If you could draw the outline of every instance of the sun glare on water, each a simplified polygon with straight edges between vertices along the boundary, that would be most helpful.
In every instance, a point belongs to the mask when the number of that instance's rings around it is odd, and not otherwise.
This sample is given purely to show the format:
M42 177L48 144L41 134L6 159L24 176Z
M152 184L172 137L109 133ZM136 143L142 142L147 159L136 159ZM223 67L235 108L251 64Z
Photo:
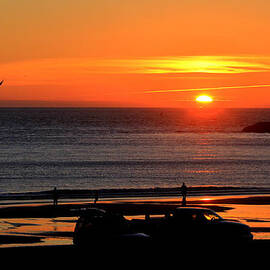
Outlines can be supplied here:
M213 102L213 98L207 95L201 95L197 97L196 98L196 102L203 103L209 103Z

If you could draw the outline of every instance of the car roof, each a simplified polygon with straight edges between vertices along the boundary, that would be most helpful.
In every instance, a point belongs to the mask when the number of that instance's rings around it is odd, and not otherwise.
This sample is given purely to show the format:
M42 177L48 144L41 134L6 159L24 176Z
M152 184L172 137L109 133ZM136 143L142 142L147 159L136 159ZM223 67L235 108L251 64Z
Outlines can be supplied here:
M207 208L197 207L178 207L174 210L177 212L193 212L191 213L198 212L203 212L208 211L213 212L213 210Z
M96 208L88 208L86 209L81 212L81 216L102 216L106 214L106 211L102 209Z

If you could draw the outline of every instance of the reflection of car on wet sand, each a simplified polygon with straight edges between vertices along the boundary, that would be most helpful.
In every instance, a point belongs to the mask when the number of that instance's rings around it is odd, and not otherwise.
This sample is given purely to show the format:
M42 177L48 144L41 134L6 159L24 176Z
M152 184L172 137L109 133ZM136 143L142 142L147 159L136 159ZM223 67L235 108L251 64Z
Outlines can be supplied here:
M130 241L140 242L145 241L149 242L150 239L154 241L177 241L178 243L192 241L204 241L210 243L219 241L251 241L253 237L248 226L239 222L225 220L211 210L202 208L180 207L168 213L161 217L148 217L145 219L134 219L129 221L121 215L114 214L98 209L90 209L80 216L77 222L74 233L74 244L79 245L90 245L94 243L100 243L108 240L113 242Z
M249 241L253 239L249 226L238 222L226 220L222 218L212 210L203 208L180 207L169 213L163 218L149 219L148 224L143 225L146 227L145 233L147 233L153 238L166 241L168 240L172 241L175 240L179 242L182 241L204 241L209 242L240 241Z

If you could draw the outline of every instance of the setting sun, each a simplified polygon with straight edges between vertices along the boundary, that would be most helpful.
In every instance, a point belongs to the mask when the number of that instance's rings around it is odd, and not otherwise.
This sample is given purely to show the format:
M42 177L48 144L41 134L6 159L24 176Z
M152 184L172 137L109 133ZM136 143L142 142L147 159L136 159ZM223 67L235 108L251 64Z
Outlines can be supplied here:
M207 95L201 95L197 97L196 98L196 102L203 103L209 103L213 102L213 98Z

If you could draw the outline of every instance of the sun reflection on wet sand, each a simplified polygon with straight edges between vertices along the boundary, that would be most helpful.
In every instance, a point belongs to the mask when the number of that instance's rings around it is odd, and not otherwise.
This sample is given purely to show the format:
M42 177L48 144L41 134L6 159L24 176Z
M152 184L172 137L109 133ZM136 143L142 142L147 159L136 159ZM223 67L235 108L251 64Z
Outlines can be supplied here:
M260 205L244 204L238 203L240 204L222 204L222 206L230 208L227 210L222 212L221 216L226 219L229 219L239 221L251 227L252 233L255 239L270 239L270 215L269 217L270 209L270 205ZM209 207L216 205L221 205L214 201L218 198L212 197L204 197L199 199L202 203L202 207ZM229 197L224 196L220 197L219 195L218 199L228 199ZM238 196L238 198L249 198L246 196Z
M28 244L22 243L24 244L15 243L17 244L6 244L0 245L0 247L24 246L53 245L67 245L72 244L72 235L77 217L59 217L55 218L18 218L0 219L0 234L16 235L31 236L37 236L43 239L39 242Z
M202 198L201 201L211 201L211 198Z
M234 208L230 210L223 213L223 217L229 219L235 219L250 226L252 229L252 234L254 235L254 239L270 239L270 219L269 215L270 211L270 205L240 205L236 204L238 205L225 205Z

